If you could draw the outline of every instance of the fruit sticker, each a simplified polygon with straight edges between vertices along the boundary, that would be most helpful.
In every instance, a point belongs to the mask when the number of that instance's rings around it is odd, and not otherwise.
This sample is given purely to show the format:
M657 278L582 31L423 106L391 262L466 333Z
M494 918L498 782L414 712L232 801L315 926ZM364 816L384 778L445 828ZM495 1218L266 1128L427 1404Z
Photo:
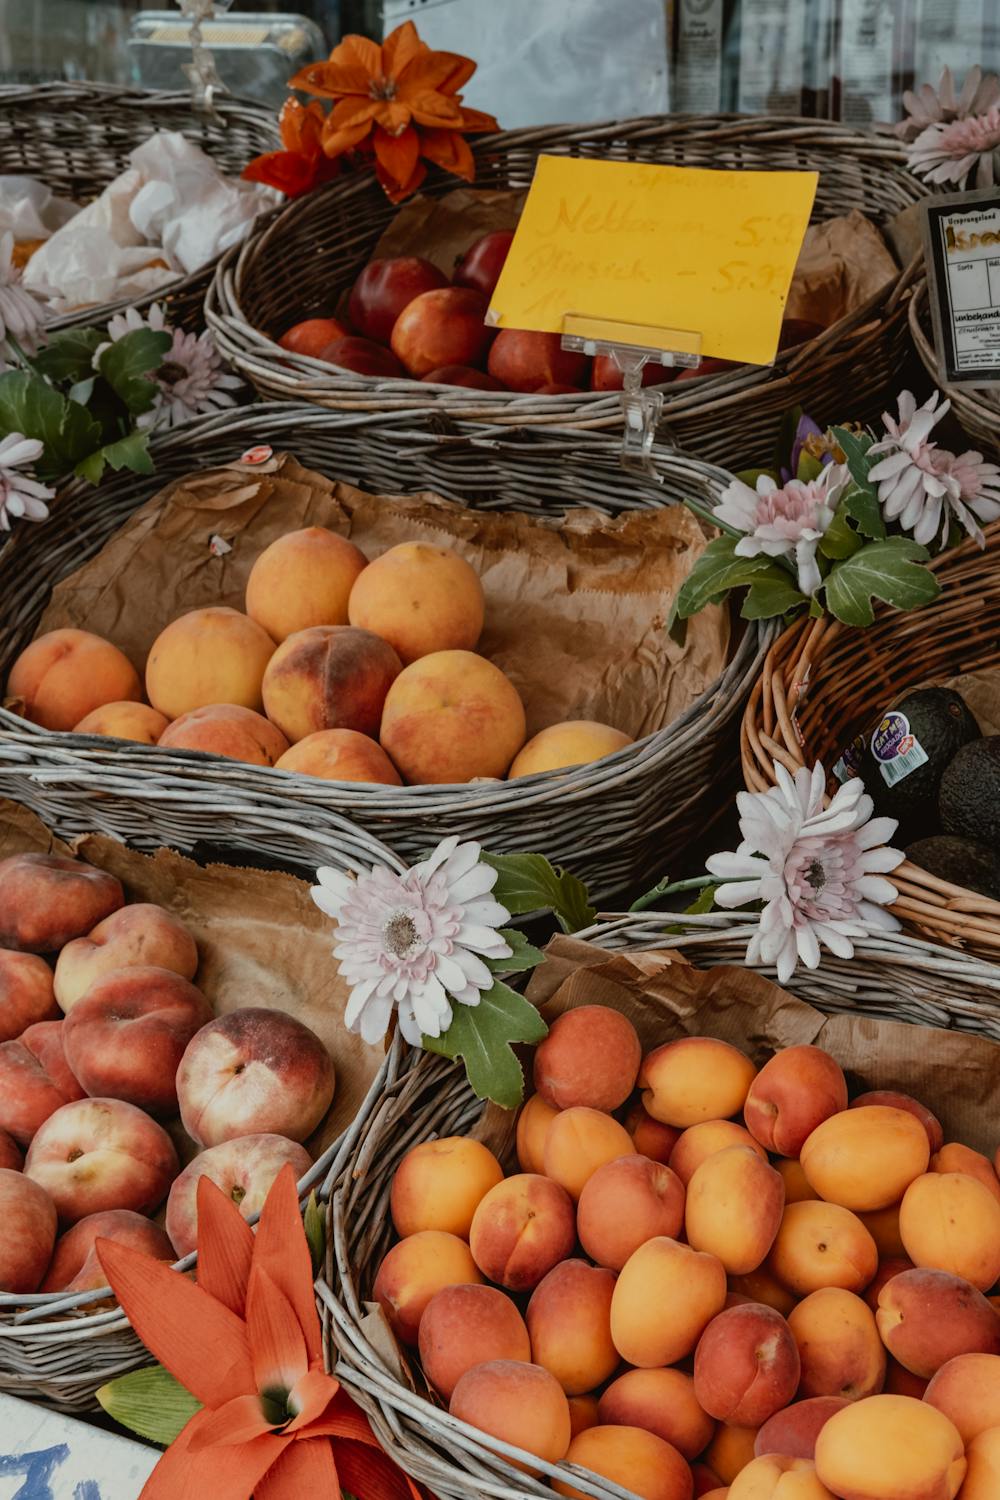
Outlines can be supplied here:
M273 455L273 449L267 445L257 445L245 451L241 456L240 463L250 465L257 465L267 462Z
M843 783L856 777L860 776L865 748L865 739L863 735L857 735L846 748L833 767L833 774L839 782Z
M883 779L888 786L893 786L927 762L928 756L912 732L907 716L897 711L889 711L872 734L870 747Z

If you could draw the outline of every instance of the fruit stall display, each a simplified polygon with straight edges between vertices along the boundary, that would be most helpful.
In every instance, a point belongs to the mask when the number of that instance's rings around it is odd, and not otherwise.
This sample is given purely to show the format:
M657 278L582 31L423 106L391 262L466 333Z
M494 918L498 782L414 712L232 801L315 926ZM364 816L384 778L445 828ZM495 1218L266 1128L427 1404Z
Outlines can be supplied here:
M621 424L620 378L609 359L592 362L561 350L558 337L503 329L491 348L481 320L509 238L501 230L483 239L480 215L473 215L458 265L434 268L399 245L388 262L368 264L397 213L376 183L363 177L343 180L299 198L222 259L206 304L206 316L222 351L263 396L311 401L332 409L425 416L432 410L498 423L615 427ZM907 170L897 142L821 122L721 117L668 117L570 129L556 127L488 136L475 141L476 188L460 192L472 204L477 194L526 190L539 154L596 155L610 159L718 168L819 170L815 222L861 212L878 230L927 191ZM909 279L897 274L847 316L825 327L821 309L797 311L775 365L725 367L717 360L664 385L663 427L683 449L732 467L769 462L783 414L797 402L811 410L826 409L850 389L858 418L877 413L906 348ZM421 191L435 201L452 191L454 179L432 171Z

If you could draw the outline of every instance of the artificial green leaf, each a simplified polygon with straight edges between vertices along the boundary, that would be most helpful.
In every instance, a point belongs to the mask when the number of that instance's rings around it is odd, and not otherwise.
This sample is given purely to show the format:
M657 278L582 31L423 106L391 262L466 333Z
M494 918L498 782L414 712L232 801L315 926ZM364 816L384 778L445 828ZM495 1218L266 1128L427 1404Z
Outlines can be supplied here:
M874 441L868 434L856 434L843 427L832 428L833 436L843 451L853 483L848 487L841 501L847 512L856 522L863 535L874 540L881 540L887 535L881 509L875 488L869 479L869 471L879 459L870 459L868 455Z
M772 564L771 568L758 574L753 579L740 611L742 617L746 619L768 619L784 615L808 602L796 585L794 579L786 570Z
M75 475L94 485L98 484L102 477L106 466L106 462L103 450L99 449L77 463L74 469Z
M818 478L823 471L824 466L822 461L804 449L802 449L799 456L796 478L804 483L808 483Z
M173 342L171 334L144 328L132 331L106 347L97 361L100 373L132 414L137 415L149 410L154 403L158 388L149 377L162 363Z
M77 463L74 473L93 484L99 483L106 465L117 471L127 467L136 473L149 474L154 473L154 465L148 450L149 433L134 431L126 436L96 451Z
M817 594L811 598L808 614L812 618L817 619L822 617L824 613L823 606Z
M819 551L826 557L836 561L850 556L864 544L862 538L849 523L847 504L843 499L839 504L832 523L819 542Z
M909 538L893 537L883 541L870 543L847 559L836 564L825 581L826 606L838 619L850 625L861 626L871 624L874 618L872 599L879 599L899 609L908 610L927 604L941 592L938 580L923 564L930 558L927 550Z
M765 475L778 483L778 476L774 471L764 468L754 468L740 471L734 475L752 489L756 489L757 479Z
M315 1191L310 1194L304 1214L304 1228L311 1255L314 1274L318 1276L324 1263L326 1246L326 1233L325 1216L318 1203Z
M589 903L587 887L568 871L554 866L543 856L538 854L495 855L484 852L481 859L499 872L499 878L491 893L493 899L508 909L512 915L522 915L541 910L551 910L567 933L579 931L593 923L596 913Z
M513 950L512 955L506 958L485 960L492 973L511 973L528 971L542 962L544 954L530 943L518 929L504 928L498 931Z
M521 1066L512 1048L513 1043L537 1043L543 1039L548 1029L535 1007L498 978L489 991L483 992L476 1006L454 1004L452 1022L440 1038L423 1037L422 1044L426 1050L454 1059L463 1058L470 1085L478 1098L490 1100L507 1109L515 1109L523 1099L524 1080Z
M713 910L716 892L719 888L718 884L708 884L699 894L695 901L685 909L684 914L693 915L707 914Z
M33 368L55 382L81 382L94 375L93 359L97 350L106 337L99 329L89 327L81 329L67 329L50 335L47 345L31 361Z
M101 1407L117 1422L143 1437L165 1446L173 1442L185 1425L201 1408L201 1404L160 1364L121 1376L99 1388L96 1395Z
M767 556L743 557L735 555L736 538L724 535L710 542L692 569L677 595L677 612L680 618L688 618L703 608L717 596L723 595L732 588L750 584L755 574L773 565Z
M101 444L101 429L84 406L69 400L38 375L22 371L10 371L0 375L0 433L18 432L43 442L44 452L34 467L42 478L62 476Z

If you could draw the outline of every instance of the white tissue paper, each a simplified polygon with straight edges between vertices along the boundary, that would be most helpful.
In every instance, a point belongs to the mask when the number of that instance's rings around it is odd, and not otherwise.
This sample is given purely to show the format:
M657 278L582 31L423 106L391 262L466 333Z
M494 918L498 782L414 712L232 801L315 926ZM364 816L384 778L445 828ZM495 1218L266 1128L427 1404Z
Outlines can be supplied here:
M30 176L0 175L0 235L10 231L16 241L44 240L79 212L79 205L56 196L46 184Z

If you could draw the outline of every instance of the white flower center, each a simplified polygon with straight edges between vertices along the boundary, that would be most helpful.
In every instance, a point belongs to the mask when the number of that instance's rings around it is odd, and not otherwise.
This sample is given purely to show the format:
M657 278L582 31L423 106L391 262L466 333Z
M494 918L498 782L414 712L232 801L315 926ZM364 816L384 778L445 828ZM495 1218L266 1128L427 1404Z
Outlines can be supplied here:
M418 943L418 934L416 925L411 914L404 910L396 910L385 921L382 928L382 936L386 949L398 959L403 960L411 956Z

